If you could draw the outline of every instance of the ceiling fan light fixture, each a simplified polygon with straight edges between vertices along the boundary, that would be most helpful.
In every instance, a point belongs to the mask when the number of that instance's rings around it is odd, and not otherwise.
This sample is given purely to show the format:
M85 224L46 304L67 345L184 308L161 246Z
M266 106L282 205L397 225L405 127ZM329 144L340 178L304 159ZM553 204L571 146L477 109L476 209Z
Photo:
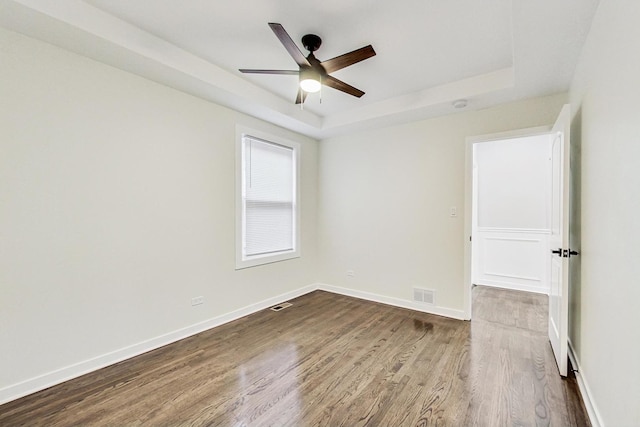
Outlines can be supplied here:
M300 71L300 86L302 90L308 93L315 93L321 90L321 86L320 77L316 71L312 69L305 69Z
M310 93L314 93L320 91L321 87L321 83L319 81L312 78L308 78L300 81L300 86L303 91Z

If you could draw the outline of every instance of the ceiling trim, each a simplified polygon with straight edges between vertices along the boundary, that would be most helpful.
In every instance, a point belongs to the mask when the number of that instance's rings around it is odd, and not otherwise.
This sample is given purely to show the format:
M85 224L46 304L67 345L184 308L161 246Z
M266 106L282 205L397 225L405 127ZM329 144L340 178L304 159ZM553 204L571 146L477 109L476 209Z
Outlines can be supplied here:
M463 98L469 101L469 109L481 108L528 95L521 81L554 72L557 62L541 65L538 57L518 57L515 51L516 39L512 23L512 64L508 67L387 99L353 109L323 116L314 113L204 59L81 0L0 0L0 24L4 27L176 89L316 139L321 139L352 131L449 114L457 111L452 106L453 101ZM565 88L550 86L546 92L555 93ZM538 72L523 75L524 70L534 69Z

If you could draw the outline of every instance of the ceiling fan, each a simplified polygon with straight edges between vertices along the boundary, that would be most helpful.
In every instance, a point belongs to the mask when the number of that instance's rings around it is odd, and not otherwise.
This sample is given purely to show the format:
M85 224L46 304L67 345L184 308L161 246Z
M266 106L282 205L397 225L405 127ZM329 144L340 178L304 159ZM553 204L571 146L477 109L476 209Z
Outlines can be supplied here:
M369 45L326 61L320 61L314 56L314 52L319 48L322 42L321 38L314 34L308 34L302 37L302 44L310 53L306 58L280 23L268 23L270 27L292 57L299 67L299 71L289 70L243 69L238 70L243 73L264 74L299 75L300 85L296 99L296 104L304 103L308 93L318 92L323 85L336 89L359 98L366 93L330 75L331 73L369 58L376 55L373 47Z

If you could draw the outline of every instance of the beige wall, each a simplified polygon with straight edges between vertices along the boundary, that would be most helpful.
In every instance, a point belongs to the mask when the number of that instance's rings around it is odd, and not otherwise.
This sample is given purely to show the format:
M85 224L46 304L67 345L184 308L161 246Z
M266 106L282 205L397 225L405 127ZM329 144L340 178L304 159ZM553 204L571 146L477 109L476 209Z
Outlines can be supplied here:
M602 424L608 426L636 426L640 424L640 368L638 361L640 350L640 320L638 305L640 298L640 222L637 215L640 210L640 180L638 173L640 162L640 80L640 2L619 0L601 1L575 75L570 95L574 110L573 131L579 154L576 164L581 163L578 223L581 227L582 240L577 275L581 279L573 291L570 336L595 410Z
M0 277L0 402L18 384L135 345L316 282L316 222L317 142L38 41L0 29ZM234 200L236 123L245 125L302 143L302 258L235 272L235 207ZM191 297L204 296L204 305L191 307Z
M437 307L447 312L455 311L461 315L464 308L464 261L465 137L553 124L566 98L563 94L518 102L479 111L473 111L396 126L351 134L322 141L320 145L319 251L321 259L320 280L326 284L408 301L413 298L412 287L435 289ZM448 213L451 206L457 207L458 216L452 219ZM346 276L349 269L355 273L353 277Z

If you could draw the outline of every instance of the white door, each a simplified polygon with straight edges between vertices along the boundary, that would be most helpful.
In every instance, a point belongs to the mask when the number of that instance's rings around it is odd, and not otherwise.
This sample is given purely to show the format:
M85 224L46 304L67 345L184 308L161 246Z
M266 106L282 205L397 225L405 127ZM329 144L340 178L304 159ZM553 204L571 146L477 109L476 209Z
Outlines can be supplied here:
M570 250L569 245L570 189L570 105L564 105L553 128L552 161L552 209L550 245L551 269L549 304L549 337L559 370L561 376L567 376L569 284L569 262Z

